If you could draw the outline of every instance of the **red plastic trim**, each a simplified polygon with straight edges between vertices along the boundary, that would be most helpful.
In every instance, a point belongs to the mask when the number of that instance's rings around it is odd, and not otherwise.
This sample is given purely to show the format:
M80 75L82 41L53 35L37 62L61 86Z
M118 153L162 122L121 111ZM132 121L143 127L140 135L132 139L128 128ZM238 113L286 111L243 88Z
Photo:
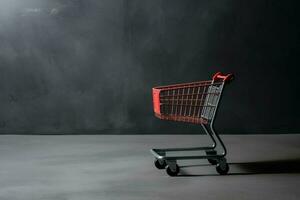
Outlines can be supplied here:
M214 81L222 79L222 81L226 82L232 80L233 78L233 74L230 74L224 75L220 72L216 72L218 73L214 74L213 79Z
M162 90L154 88L152 89L153 103L154 112L159 115L161 114L160 111L160 97L159 99L160 95L160 91Z

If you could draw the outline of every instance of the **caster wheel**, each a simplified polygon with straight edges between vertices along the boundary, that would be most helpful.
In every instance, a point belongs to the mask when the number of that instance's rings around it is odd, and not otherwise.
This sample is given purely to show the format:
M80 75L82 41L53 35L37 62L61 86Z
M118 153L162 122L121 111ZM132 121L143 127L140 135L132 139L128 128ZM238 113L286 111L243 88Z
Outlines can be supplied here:
M229 167L228 163L227 163L225 158L222 158L219 162L216 167L216 171L221 175L226 175L228 173L229 169Z
M154 162L155 167L158 169L165 169L166 165L166 164L165 160L160 160L156 159Z
M219 162L215 159L209 158L207 159L210 164L215 165ZM206 155L217 155L217 151L213 150L209 150L211 151L206 151Z
M174 172L169 166L167 166L166 171L168 175L174 177L172 176L177 176L180 170L179 166L176 164L176 167L174 168L176 168Z

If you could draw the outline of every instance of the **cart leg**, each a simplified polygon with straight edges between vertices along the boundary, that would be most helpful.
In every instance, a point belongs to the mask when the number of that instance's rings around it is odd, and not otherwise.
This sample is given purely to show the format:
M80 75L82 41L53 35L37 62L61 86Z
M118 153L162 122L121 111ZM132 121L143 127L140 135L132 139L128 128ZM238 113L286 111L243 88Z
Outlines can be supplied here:
M210 124L210 129L216 138L216 139L218 142L218 144L219 142L223 151L221 155L221 156L225 157L223 156L226 156L227 152L226 148L222 140L219 135L220 134L216 134L218 133L214 130L213 125L214 124Z
M215 161L216 167L216 171L221 175L226 175L228 173L229 169L229 165L225 157L227 153L226 147L225 146L222 140L215 130L214 131L213 124L210 124L210 128L216 138L216 139L220 145L223 151L221 154L216 154L217 157L218 155L217 159L212 159ZM219 157L220 156L222 157Z
M211 132L210 133L204 124L201 124L201 125L205 132L211 139L213 143L211 144L213 145L208 146L212 149L215 149L217 144L215 139L214 138L214 137Z
M213 148L209 150L204 151L207 153L205 154L210 156L213 155L217 155L217 151L215 149L217 145L216 140L214 137L215 133L214 135L213 132L208 130L204 124L201 124L207 135L209 135L213 143L211 146ZM209 160L207 161L213 165L216 165L218 163L217 159L210 158L206 159Z

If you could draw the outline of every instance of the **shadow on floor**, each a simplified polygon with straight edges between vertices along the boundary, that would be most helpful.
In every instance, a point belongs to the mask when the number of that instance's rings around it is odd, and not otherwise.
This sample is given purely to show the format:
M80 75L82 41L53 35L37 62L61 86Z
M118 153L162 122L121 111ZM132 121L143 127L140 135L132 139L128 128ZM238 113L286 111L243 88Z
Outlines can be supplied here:
M262 174L271 174L292 173L300 173L300 158L296 159L283 160L265 161L250 162L244 163L230 163L230 167L238 169L239 172L235 173L236 172L231 172L229 171L228 175L241 175ZM182 171L181 169L181 174L177 176L220 176L217 174L205 174L199 175L193 174L189 174L183 169ZM183 166L183 168L201 166L208 166L206 165L191 165L187 166Z

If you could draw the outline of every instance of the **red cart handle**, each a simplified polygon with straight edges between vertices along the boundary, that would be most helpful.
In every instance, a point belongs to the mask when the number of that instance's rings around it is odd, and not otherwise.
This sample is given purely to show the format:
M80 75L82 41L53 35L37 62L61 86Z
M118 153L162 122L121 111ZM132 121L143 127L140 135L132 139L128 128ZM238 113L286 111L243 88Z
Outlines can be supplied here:
M218 73L214 74L213 79L214 81L222 79L222 81L227 82L227 83L233 80L234 79L234 75L232 74L223 75L221 72L216 72Z

